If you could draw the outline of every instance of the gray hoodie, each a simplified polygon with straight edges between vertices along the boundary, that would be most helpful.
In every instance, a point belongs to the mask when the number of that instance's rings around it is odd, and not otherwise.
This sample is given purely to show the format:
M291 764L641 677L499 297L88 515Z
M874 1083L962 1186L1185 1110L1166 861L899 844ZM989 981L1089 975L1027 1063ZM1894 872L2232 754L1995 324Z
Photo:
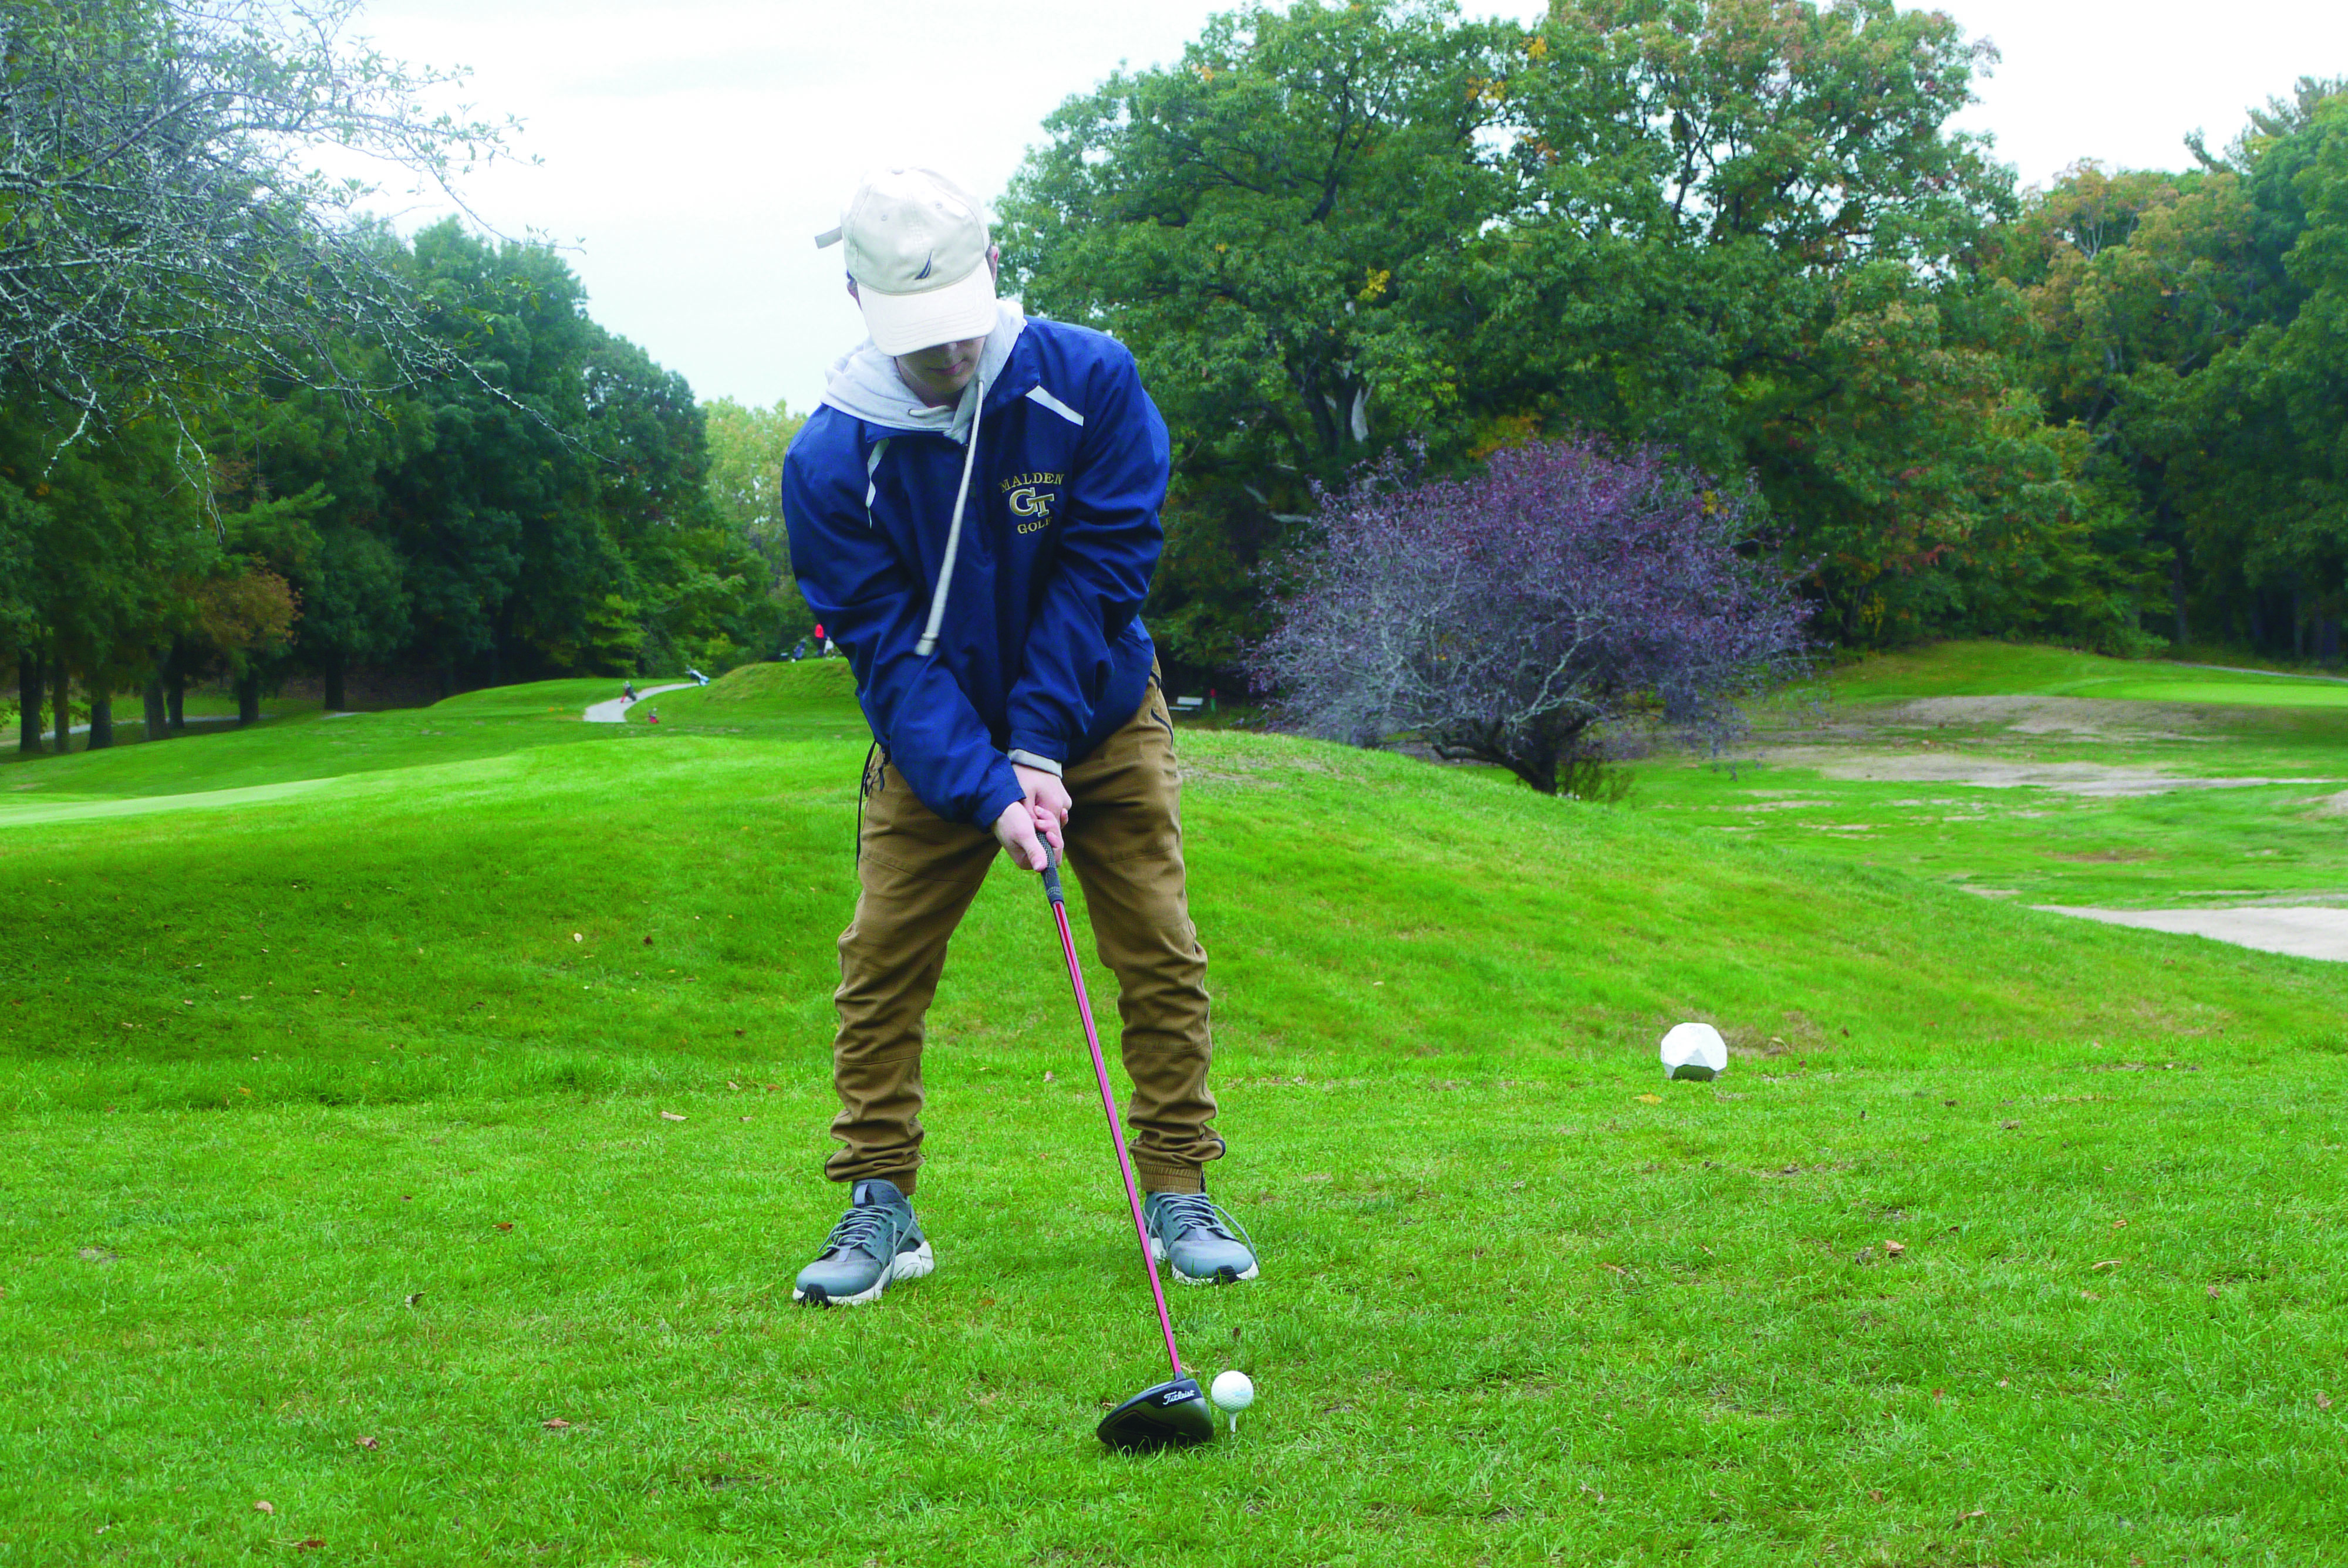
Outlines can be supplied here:
M926 405L901 379L892 358L881 353L868 340L832 364L820 402L870 424L908 432L927 431L943 434L956 444L965 444L978 398L967 394L950 407ZM997 323L986 340L971 387L978 389L995 383L1025 324L1023 308L1017 301L997 300Z

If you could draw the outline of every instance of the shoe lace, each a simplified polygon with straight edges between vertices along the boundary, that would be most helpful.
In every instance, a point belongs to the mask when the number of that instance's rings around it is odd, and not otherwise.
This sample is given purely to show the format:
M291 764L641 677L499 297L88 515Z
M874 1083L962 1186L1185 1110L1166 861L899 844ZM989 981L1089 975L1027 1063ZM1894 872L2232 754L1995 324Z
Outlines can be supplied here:
M869 1204L851 1207L828 1234L824 1253L859 1249L880 1260L891 1256L911 1224L910 1214L901 1218L896 1207L881 1204Z
M1255 1251L1251 1237L1235 1217L1202 1193L1159 1194L1157 1211L1170 1243L1200 1228L1223 1238L1240 1240L1251 1253Z

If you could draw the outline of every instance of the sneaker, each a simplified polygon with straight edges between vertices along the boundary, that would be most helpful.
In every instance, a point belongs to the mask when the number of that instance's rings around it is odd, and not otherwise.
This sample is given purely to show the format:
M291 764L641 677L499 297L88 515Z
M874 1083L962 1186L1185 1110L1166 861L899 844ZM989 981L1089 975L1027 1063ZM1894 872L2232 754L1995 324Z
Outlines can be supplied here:
M869 1179L854 1184L851 1206L829 1233L820 1255L798 1275L792 1299L814 1305L860 1306L878 1298L892 1281L927 1276L934 1266L931 1245L922 1234L908 1198L887 1180Z
M1169 1262L1177 1281L1191 1285L1225 1284L1257 1278L1260 1270L1251 1240L1231 1216L1203 1194L1152 1193L1144 1195L1144 1213L1153 1260Z

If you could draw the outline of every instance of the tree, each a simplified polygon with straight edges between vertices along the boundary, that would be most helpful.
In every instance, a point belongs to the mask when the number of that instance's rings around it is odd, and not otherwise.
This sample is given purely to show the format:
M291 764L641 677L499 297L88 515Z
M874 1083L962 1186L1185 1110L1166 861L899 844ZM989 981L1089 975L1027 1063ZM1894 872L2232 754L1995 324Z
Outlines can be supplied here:
M431 113L421 96L448 78L407 69L340 39L356 0L33 0L0 16L0 134L9 151L0 176L0 389L12 398L51 397L71 411L69 437L149 406L185 414L190 394L229 386L260 367L294 381L337 381L327 341L342 327L373 331L408 371L446 367L417 326L416 304L379 241L352 220L371 185L319 172L311 160L324 146L440 187L467 160L500 151L498 130Z
M1282 695L1287 721L1313 734L1375 747L1397 735L1422 739L1441 756L1504 765L1541 794L1587 791L1603 763L1608 734L1644 714L1716 739L1737 723L1736 698L1784 678L1799 659L1803 612L1782 572L1751 551L1750 495L1724 491L1653 447L1612 452L1594 441L1571 439L1501 450L1472 478L1410 483L1394 462L1334 496L1323 512L1323 546L1298 562L1295 586L1256 662L1260 677Z
M709 454L707 491L720 526L755 548L766 565L766 598L776 618L776 646L807 633L813 627L791 573L781 504L779 474L782 462L806 415L793 414L780 399L770 408L747 407L727 397L704 403Z
M1176 486L1148 617L1169 656L1196 665L1234 666L1253 601L1251 566L1305 511L1310 483L1333 480L1406 435L1443 455L1470 444L1474 416L1454 281L1461 251L1488 222L1515 212L1519 181L1498 138L1513 23L1461 23L1452 5L1381 0L1339 6L1304 1L1283 11L1259 5L1212 18L1177 65L1117 76L1054 112L1004 203L1006 261L1038 313L1106 328L1131 347L1175 437Z

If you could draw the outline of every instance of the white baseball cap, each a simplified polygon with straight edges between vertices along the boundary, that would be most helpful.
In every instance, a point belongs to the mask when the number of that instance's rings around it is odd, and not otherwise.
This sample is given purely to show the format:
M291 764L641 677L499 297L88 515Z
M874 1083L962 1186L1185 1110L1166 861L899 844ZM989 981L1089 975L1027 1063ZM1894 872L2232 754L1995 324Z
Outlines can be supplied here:
M991 240L981 205L947 177L924 168L893 168L870 172L860 181L838 227L816 237L819 248L845 241L846 261L872 342L881 353L893 355L989 334L997 320L994 272L986 262Z

